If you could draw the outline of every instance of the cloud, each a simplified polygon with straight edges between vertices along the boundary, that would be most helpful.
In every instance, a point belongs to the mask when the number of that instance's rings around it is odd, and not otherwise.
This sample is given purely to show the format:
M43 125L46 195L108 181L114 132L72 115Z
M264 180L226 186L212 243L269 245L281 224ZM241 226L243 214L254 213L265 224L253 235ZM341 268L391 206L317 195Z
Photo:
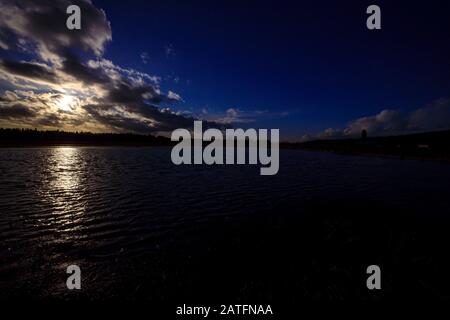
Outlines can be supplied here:
M395 133L404 131L407 128L408 122L407 116L398 111L392 110L383 110L378 114L374 116L360 118L349 123L347 127L344 130L344 135L350 135L348 136L356 135L360 134L362 130L367 130L368 133L374 135L380 135L388 133Z
M203 109L202 112L205 116L207 115L211 120L211 117L215 121L222 124L226 124L229 125L239 123L245 123L254 122L255 120L249 112L245 112L236 108L228 108L225 115L223 116L211 113L205 112L206 110Z
M40 81L46 81L50 83L58 83L58 78L51 68L44 64L35 62L28 62L22 61L18 62L9 60L0 60L0 69L4 72L8 73L22 77L26 79L36 79Z
M8 105L2 104L0 104L0 117L4 119L15 119L30 118L36 115L35 114L30 108L29 108L19 103L15 103L13 104Z
M81 124L83 124L85 115L73 112L70 110L62 110L58 107L63 97L60 93L54 92L37 93L32 91L26 91L16 90L15 92L7 91L0 98L0 126L5 127L34 127L53 128L62 124L75 130ZM71 106L74 110L80 108L80 100L74 96L71 102Z
M418 109L413 112L409 115L409 129L415 131L424 130L422 131L433 130L450 129L450 99L443 99L443 98L435 101L426 107Z
M359 118L348 123L346 127L342 129L336 128L329 128L316 135L305 135L301 140L324 139L328 139L348 137L356 137L361 135L362 130L366 130L369 136L380 136L406 134L411 133L429 131L450 129L450 99L441 98L436 100L424 107L408 112L403 112L389 109L383 110L376 115Z
M30 57L28 61L10 59L0 60L0 80L7 85L8 90L0 96L0 126L13 127L33 127L72 130L133 132L144 133L168 131L181 127L191 128L194 119L173 111L165 105L172 102L183 101L180 95L170 90L164 93L160 87L161 78L147 73L119 66L102 57L108 43L112 40L111 27L104 11L95 7L90 0L69 1L65 0L43 0L39 1L23 0L2 0L0 4L0 50L6 50ZM71 4L80 5L82 17L82 30L68 30L65 23L67 18L66 9ZM165 50L168 56L174 56L173 45L168 45ZM148 56L145 52L140 55L145 63Z
M124 68L114 64L111 60L101 58L96 60L90 60L88 63L89 67L96 69L100 69L104 71L112 78L116 79L122 76L128 78L132 82L136 84L142 84L148 81L154 84L154 85L158 85L161 81L161 77L138 71L131 69Z
M76 57L71 55L67 55L63 61L61 71L68 75L72 77L76 80L82 83L87 85L96 84L100 85L110 83L111 79L106 73L105 71L99 68L96 69L84 64Z
M178 94L169 90L167 96L169 100L176 101L183 101L182 97Z
M146 52L142 52L140 55L140 57L143 63L146 64L148 63L149 57L148 53Z
M258 109L254 110L245 110L238 108L231 107L225 110L225 112L219 112L206 108L202 108L199 112L198 118L201 118L218 123L226 125L242 124L249 123L254 123L262 120L275 119L284 117L290 113L284 111L280 112L271 112L268 110L262 110Z
M103 10L98 9L92 4L90 0L77 0L73 1L63 0L3 0L0 4L0 16L1 42L9 48L17 48L18 43L17 39L21 39L22 44L32 42L37 54L45 61L58 61L62 53L69 48L77 48L94 53L95 55L99 56L103 53L106 43L112 40L112 34L110 25ZM72 4L80 6L82 17L82 29L74 32L68 30L65 23L68 16L66 12L67 7ZM6 34L12 34L17 37L7 37Z
M166 58L170 58L175 57L176 53L173 47L173 44L170 44L166 45L164 49L166 57Z

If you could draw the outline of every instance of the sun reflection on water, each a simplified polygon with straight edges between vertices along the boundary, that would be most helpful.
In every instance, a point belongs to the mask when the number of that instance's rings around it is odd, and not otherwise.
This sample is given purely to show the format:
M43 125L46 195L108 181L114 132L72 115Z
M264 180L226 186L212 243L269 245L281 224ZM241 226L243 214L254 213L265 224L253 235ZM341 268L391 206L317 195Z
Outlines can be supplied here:
M80 185L79 167L78 167L80 159L79 158L79 151L77 148L69 147L62 147L60 148L54 148L52 155L49 161L53 167L53 177L54 179L52 184L55 189L63 192L68 193L72 191L76 192Z
M84 201L85 191L83 180L85 167L80 148L70 147L60 147L56 148L52 148L50 155L46 162L47 164L47 177L46 199L52 208L52 223L54 227L57 227L59 232L70 232L75 231L80 228L83 215L85 212L85 199Z

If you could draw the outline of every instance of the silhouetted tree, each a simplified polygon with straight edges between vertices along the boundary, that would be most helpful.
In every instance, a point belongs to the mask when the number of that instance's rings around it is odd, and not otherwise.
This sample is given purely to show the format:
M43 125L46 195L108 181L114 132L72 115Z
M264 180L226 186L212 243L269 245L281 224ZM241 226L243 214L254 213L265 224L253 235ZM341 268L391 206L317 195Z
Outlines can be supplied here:
M364 128L361 132L361 139L363 139L363 140L367 138L367 130L365 129Z

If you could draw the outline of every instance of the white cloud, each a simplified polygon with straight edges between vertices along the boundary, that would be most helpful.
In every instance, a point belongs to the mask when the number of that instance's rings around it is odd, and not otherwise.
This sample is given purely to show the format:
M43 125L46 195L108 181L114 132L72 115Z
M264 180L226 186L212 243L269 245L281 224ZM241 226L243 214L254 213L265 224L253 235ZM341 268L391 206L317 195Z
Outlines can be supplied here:
M438 130L450 129L450 99L441 98L424 107L408 112L403 112L389 109L383 110L376 115L363 117L349 122L346 127L342 129L336 128L329 128L318 134L313 136L309 135L304 136L303 140L335 138L346 137L356 137L361 135L362 130L366 130L369 136L380 136L406 134L411 133Z
M170 91L169 90L167 96L169 100L178 101L183 101L182 97L178 94L174 92Z

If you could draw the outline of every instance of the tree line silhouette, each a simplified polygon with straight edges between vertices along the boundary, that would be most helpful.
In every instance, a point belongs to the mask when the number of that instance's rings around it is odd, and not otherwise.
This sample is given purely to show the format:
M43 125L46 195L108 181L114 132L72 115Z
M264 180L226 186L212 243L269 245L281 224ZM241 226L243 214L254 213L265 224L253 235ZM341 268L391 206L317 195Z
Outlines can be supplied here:
M158 146L171 145L172 143L169 138L151 135L143 135L128 133L102 133L80 132L69 132L57 130L49 131L42 131L35 129L8 129L0 128L0 146L4 147L25 146L55 146L60 145L113 146L117 145L132 146Z
M315 151L327 151L345 154L369 154L393 156L403 158L413 158L450 160L450 130L393 136L377 137L367 137L367 132L362 132L361 138L333 139L293 143L284 142L280 143L280 148L296 148ZM70 132L57 130L49 131L42 131L35 129L20 129L0 128L0 147L56 146L172 146L177 143L171 141L168 137L127 133L102 133L80 132Z
M328 151L345 154L368 154L392 156L396 157L405 158L433 159L450 160L450 130L439 131L390 136L368 137L367 132L363 131L360 138L317 140L300 143L284 144L285 147L298 148L309 150Z

